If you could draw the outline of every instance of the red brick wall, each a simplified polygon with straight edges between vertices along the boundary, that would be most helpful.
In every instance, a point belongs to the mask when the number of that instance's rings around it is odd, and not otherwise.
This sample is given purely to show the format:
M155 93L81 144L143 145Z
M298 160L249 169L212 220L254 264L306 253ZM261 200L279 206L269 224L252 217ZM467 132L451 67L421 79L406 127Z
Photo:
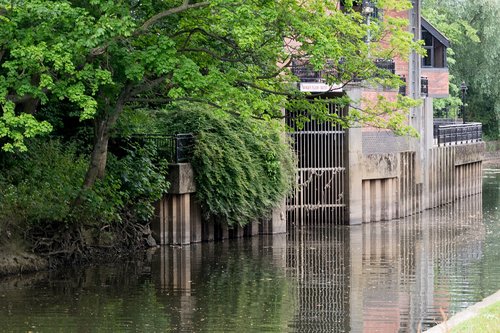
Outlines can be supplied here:
M427 77L429 86L428 90L428 97L449 97L449 72L448 68L427 68L423 67L421 71L422 76Z

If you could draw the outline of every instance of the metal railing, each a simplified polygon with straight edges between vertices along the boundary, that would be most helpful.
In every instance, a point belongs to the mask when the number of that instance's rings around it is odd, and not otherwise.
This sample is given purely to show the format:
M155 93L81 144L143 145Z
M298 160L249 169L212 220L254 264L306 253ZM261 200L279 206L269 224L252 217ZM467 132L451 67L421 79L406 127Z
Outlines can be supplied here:
M332 61L328 61L328 66L332 69L328 69L319 71L314 70L313 66L305 59L301 59L292 61L291 68L292 74L296 76L301 82L309 82L326 83L328 76L339 76L338 68L334 67ZM395 62L391 59L377 59L373 62L377 68L389 71L391 74L395 74ZM358 82L362 80L356 77L351 80L354 82ZM342 65L342 60L340 60L338 65Z
M435 139L437 139L439 131L439 127L441 126L448 125L462 124L463 123L461 120L450 118L434 118L433 123L433 135Z
M163 134L135 134L130 137L130 141L142 144L147 144L151 145L156 149L156 153L158 157L166 159L169 163L183 163L188 162L191 156L194 145L194 135L190 133L184 133L180 134L171 135Z
M374 62L376 67L380 69L384 69L389 71L391 74L395 74L395 62L391 59L376 59Z
M438 146L453 145L469 143L482 141L482 123L467 123L465 124L454 124L438 125L440 124L434 126L434 137L437 141Z

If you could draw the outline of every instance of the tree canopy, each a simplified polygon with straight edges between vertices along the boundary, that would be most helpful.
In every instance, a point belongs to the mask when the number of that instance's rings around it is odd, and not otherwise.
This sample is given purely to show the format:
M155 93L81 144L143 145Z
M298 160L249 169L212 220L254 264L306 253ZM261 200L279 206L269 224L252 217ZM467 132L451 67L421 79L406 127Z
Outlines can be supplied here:
M81 120L92 120L94 125L94 145L84 183L87 188L104 175L109 139L118 120L124 109L153 108L166 104L185 102L209 105L220 112L265 120L282 116L282 108L311 108L311 115L335 121L322 106L304 102L307 96L297 90L290 68L294 59L306 59L317 70L326 69L335 74L328 77L329 83L346 84L355 78L370 79L392 86L398 85L398 79L381 72L373 63L373 59L407 55L416 45L406 27L407 21L389 17L367 23L363 16L354 10L351 1L345 1L342 11L335 0L252 0L248 1L224 0L199 1L195 0L29 0L0 0L0 143L3 150L25 150L24 139L50 132L51 123L37 119L37 111L61 100L71 105L70 113L78 115ZM410 1L380 0L376 3L383 10L401 10L409 8ZM356 112L356 121L373 120L380 114L373 110L365 113ZM398 121L386 123L397 127L402 122ZM364 40L370 30L370 44ZM390 113L386 102L383 113Z
M424 15L446 35L452 42L451 56L452 60L449 64L453 83L451 93L457 101L460 95L458 88L463 81L468 85L466 100L466 119L470 121L474 120L482 122L484 131L487 136L494 139L500 137L500 82L498 78L500 74L498 63L500 59L500 27L497 22L500 15L500 2L492 0L481 0L472 2L466 1L447 1L423 0L424 10Z

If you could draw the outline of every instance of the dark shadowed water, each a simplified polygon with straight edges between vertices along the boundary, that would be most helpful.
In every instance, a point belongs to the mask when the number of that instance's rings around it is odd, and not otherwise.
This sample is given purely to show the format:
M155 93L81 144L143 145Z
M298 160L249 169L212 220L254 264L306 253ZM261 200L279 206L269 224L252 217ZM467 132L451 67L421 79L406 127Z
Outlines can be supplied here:
M0 332L164 332L419 332L441 321L442 313L450 316L500 289L500 170L485 170L483 196L475 196L457 203L394 222L369 224L356 227L339 227L321 228L289 234L176 248L168 247L159 249L144 263L133 263L82 269L69 269L0 281Z

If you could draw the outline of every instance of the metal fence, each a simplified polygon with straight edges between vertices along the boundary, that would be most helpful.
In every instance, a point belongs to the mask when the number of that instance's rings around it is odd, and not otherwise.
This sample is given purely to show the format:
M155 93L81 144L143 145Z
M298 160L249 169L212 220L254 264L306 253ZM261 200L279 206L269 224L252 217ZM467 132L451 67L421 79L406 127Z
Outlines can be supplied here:
M328 60L327 65L325 70L318 71L314 70L314 67L309 63L307 59L293 60L290 68L293 74L302 82L312 82L323 83L327 82L329 76L333 76L340 77L338 66L334 66L334 62ZM395 72L395 62L391 59L376 59L374 62L375 66L380 69L386 70L392 74L396 73ZM358 82L362 80L356 77L351 81ZM342 65L343 61L341 59L338 63L338 65Z
M181 134L170 135L164 134L135 134L131 136L130 141L142 144L152 145L155 149L158 157L163 158L172 163L184 163L189 161L194 145L194 135L190 133L183 133Z
M390 59L376 59L374 62L375 66L380 69L384 69L388 71L392 74L395 74L395 64L394 60Z
M303 128L298 128L293 120L301 114L287 112L287 124L292 130L293 147L297 155L298 168L296 178L297 183L294 192L287 200L287 215L289 223L289 227L294 226L298 227L319 225L324 223L343 224L345 219L346 197L345 177L346 173L345 162L345 130L338 124L313 120L305 123ZM345 109L329 101L328 106L330 114L344 115Z
M433 121L433 136L436 140L438 136L438 131L440 126L449 125L459 124L463 124L463 122L461 119L445 118L434 118Z
M434 127L434 137L437 141L438 146L452 145L469 143L482 141L482 123L467 123L465 124L454 124L438 125Z

